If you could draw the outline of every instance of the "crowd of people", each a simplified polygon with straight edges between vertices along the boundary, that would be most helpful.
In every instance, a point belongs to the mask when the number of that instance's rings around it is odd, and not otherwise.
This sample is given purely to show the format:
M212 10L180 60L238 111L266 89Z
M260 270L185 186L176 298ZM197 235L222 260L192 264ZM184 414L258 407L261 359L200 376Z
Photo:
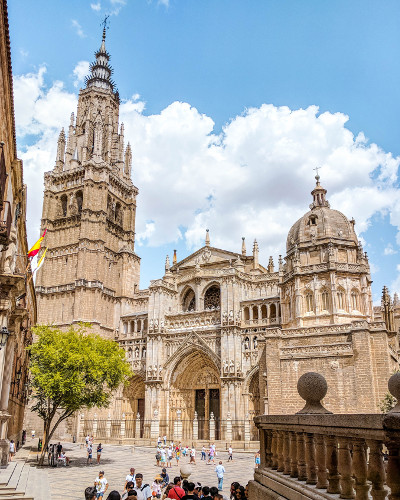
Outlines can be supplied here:
M155 478L152 484L145 483L142 473L135 473L135 469L131 468L126 478L122 493L116 490L111 491L106 498L104 498L108 490L109 485L104 471L100 471L94 482L94 486L89 486L85 491L85 500L93 500L97 499L110 500L152 500L156 498L163 500L169 499L178 500L228 500L228 497L222 494L222 482L220 482L218 467L222 466L221 460L215 469L218 480L218 486L211 486L203 485L198 482L194 483L177 475L171 483L165 467ZM244 486L237 482L233 482L230 487L229 500L248 500L248 485Z

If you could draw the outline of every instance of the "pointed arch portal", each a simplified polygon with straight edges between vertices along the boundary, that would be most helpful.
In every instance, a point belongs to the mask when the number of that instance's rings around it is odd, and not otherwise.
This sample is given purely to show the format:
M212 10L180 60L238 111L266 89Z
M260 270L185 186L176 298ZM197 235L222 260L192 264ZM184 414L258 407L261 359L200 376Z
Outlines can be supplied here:
M170 417L171 421L175 420L177 410L181 410L182 414L182 420L187 423L188 428L191 428L195 412L197 413L199 434L199 439L204 439L208 434L209 420L212 412L215 419L216 439L219 439L220 399L221 387L219 370L210 357L200 350L192 350L186 352L180 359L172 371L170 381Z

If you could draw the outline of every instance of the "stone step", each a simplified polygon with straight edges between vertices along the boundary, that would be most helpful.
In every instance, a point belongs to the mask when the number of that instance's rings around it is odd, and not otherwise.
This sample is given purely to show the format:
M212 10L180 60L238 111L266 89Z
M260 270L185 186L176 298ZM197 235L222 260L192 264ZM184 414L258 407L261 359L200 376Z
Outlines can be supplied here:
M25 464L25 462L19 461L17 461L13 472L8 482L7 486L16 489L18 485L22 471L23 468Z

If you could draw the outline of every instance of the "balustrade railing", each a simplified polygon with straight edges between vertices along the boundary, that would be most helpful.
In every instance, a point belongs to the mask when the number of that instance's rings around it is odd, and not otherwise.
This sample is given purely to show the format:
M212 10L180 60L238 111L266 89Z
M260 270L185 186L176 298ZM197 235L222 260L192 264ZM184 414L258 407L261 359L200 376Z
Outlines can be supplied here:
M276 494L289 498L310 498L314 500L321 498L339 498L362 500L384 500L388 494L390 500L400 499L400 403L389 414L331 414L320 403L327 391L327 385L323 376L315 373L308 373L299 378L298 392L306 401L306 407L295 415L265 415L254 418L260 433L260 447L261 463L255 474L255 481L251 483L249 500L276 498ZM394 374L389 381L389 390L400 401L400 374Z

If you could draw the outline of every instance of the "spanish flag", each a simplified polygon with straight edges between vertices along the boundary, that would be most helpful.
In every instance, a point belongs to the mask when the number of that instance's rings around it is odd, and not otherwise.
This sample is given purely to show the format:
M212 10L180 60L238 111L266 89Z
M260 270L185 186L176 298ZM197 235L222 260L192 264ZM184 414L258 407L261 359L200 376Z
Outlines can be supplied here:
M38 253L41 247L41 244L47 231L47 229L46 228L44 232L42 235L38 240L32 247L29 251L28 254L28 258L32 258L33 257Z
M42 255L39 260L38 260L36 269L34 270L32 274L39 270L39 269L42 265L45 258L46 253L48 249L48 247L46 247Z

